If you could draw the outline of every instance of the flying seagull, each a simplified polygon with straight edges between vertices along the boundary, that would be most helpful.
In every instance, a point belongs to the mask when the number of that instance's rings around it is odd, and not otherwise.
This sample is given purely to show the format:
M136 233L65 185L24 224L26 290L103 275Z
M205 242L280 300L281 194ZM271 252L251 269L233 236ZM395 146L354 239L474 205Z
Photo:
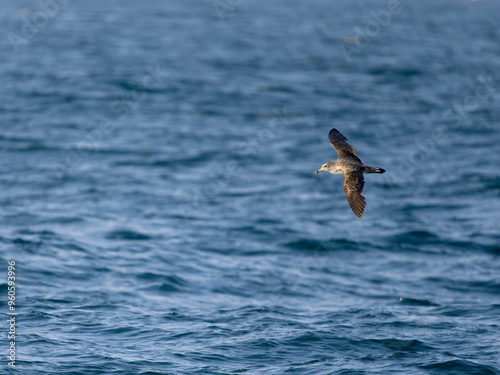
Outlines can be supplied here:
M337 161L331 161L326 163L318 170L315 173L326 171L335 174L344 174L344 188L348 202L353 212L361 219L365 206L365 198L362 194L364 183L364 179L363 174L372 173L377 173L381 174L386 171L381 168L371 167L363 164L359 158L354 147L347 143L347 139L335 128L330 130L329 135L329 139L332 146L336 149L338 156Z

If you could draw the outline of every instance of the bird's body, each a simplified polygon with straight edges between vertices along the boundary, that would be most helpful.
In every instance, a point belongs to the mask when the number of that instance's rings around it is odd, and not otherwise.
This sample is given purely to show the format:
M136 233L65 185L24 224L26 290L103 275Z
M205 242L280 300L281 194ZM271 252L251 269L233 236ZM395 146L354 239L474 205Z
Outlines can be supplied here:
M335 174L344 174L344 188L349 205L355 214L360 218L362 217L366 203L362 192L364 184L364 179L363 174L374 173L385 173L384 169L364 165L359 158L355 149L348 143L346 138L336 129L332 129L329 133L329 140L333 147L337 150L338 156L338 160L325 163L316 173L326 171Z

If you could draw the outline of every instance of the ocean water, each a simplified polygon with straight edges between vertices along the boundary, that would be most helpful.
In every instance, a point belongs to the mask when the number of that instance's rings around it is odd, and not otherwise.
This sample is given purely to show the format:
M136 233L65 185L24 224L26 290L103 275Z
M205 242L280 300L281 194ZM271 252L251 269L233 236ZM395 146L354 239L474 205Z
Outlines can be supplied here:
M4 323L0 325L1 374L447 374L500 374L500 29L498 1L295 1L285 0L129 1L0 1L0 175L0 309ZM353 143L364 163L388 170L384 175L366 175L366 211L361 221L349 209L342 186L342 176L313 173L324 163L337 157L326 135L335 126ZM8 367L8 261L16 261L16 367Z

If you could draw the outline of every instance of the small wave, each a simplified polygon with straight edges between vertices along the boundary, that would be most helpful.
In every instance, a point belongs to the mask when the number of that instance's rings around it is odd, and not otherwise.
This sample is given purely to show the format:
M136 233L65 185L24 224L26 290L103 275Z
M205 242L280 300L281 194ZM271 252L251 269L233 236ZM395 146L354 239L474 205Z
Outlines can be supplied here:
M474 374L481 375L496 375L500 374L500 370L497 369L491 366L474 362L460 359L461 360L454 360L443 362L436 363L425 365L420 367L426 370L429 370L431 374L449 374L460 375L458 374L470 375Z
M389 67L383 67L375 68L370 70L369 73L373 75L390 76L388 75L406 77L419 76L424 74L424 71L419 69L411 68L397 68L391 67L387 66Z
M151 237L145 234L136 231L128 230L113 230L115 231L110 231L106 236L107 239L116 240L139 241L142 240L147 240L151 239Z
M194 165L198 163L205 164L209 160L220 154L215 151L205 151L191 156L179 157L175 157L164 159L158 159L147 161L143 161L135 159L127 160L115 161L113 165L120 166L162 167L179 166L184 168L188 165Z
M371 342L381 345L388 349L394 350L398 352L421 352L435 349L433 347L419 340L415 339L411 339L407 340L391 338L392 339L380 339L364 340Z
M360 244L356 242L345 239L341 239L327 240L323 241L310 239L299 239L301 240L290 242L285 244L285 246L295 250L308 251L317 251L322 252L327 251L350 250L360 250Z
M153 281L153 283L143 288L143 290L154 291L163 293L168 292L176 292L180 290L187 285L187 282L182 278L175 275L163 275L155 274L150 272L146 272L135 276L143 282Z
M424 231L410 231L398 234L394 238L395 242L405 241L409 241L421 243L434 243L439 242L439 237L435 234L431 232L422 230Z
M400 298L399 301L402 305L419 306L425 306L432 307L439 306L439 305L435 303L425 299L405 298Z

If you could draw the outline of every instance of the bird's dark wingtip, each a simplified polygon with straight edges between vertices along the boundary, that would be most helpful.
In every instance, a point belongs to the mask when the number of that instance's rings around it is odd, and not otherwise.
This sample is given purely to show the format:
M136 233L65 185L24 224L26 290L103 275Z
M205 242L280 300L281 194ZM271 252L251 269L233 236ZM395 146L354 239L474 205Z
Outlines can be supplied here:
M332 128L329 132L329 138L331 141L334 140L347 141L347 138L335 128Z

